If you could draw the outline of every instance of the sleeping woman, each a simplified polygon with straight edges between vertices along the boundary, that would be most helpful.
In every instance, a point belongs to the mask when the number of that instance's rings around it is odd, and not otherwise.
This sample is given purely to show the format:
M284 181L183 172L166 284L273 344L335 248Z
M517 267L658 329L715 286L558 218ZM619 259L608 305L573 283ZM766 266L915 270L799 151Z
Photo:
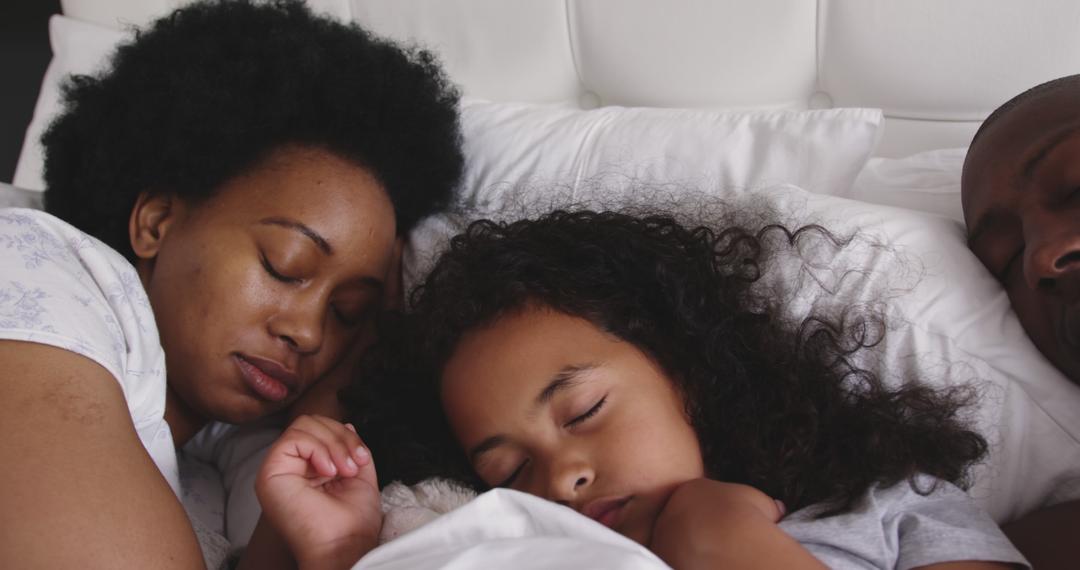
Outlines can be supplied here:
M968 468L988 451L985 440L959 420L970 390L935 391L914 381L893 388L854 364L859 352L882 340L882 322L871 313L818 314L793 324L782 318L777 302L757 287L773 253L814 240L842 244L822 227L685 227L670 217L563 211L516 223L477 222L456 238L412 297L412 312L389 324L376 347L366 355L361 377L346 393L353 423L371 446L361 451L367 486L373 485L372 456L384 482L448 475L481 490L505 486L558 502L644 545L675 568L814 568L1002 568L1026 566L1025 560L963 490ZM337 439L325 445L304 426L286 431L260 476L260 487L271 492L283 458L302 444L323 462L351 451ZM267 514L281 510L273 492L262 493ZM315 467L328 481L334 473Z
M456 93L428 53L405 51L358 28L313 15L299 1L218 1L182 8L120 48L105 72L72 79L66 87L66 107L44 136L47 211L0 209L0 453L6 460L0 475L0 567L198 568L205 565L193 527L179 502L176 450L211 421L245 424L294 407L302 395L325 382L349 350L365 343L388 289L393 288L397 240L420 218L444 205L461 171Z

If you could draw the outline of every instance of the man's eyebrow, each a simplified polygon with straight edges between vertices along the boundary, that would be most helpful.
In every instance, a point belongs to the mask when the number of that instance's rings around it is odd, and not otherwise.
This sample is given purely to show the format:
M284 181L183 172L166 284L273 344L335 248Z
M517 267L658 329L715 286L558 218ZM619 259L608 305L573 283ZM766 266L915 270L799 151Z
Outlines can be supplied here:
M1054 149L1063 142L1080 132L1080 123L1063 129L1049 137L1040 145L1035 149L1029 152L1027 156L1022 162L1023 165L1020 171L1018 183L1030 180L1039 166Z
M564 367L555 374L552 379L538 395L535 400L534 407L539 407L549 402L557 393L580 383L583 374L596 368L596 364L586 364L584 365L572 365ZM505 443L507 438L501 434L497 434L485 439L469 450L468 455L472 462L485 453Z
M301 233L310 239L321 251L327 255L333 255L333 249L329 242L321 235L306 225L298 221L292 219L280 217L271 217L262 219L259 223L266 225L273 225L287 228L295 230Z

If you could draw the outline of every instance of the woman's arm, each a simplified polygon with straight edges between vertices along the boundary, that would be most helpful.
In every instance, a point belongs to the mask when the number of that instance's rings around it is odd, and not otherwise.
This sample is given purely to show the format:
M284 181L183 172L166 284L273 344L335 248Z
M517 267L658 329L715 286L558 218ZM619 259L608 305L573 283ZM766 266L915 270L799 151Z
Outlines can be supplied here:
M123 393L116 379L97 363L77 354L55 347L19 341L0 341L0 456L5 459L0 478L0 567L161 568L203 568L203 560L197 540L181 504L143 447L135 431Z
M763 493L751 487L699 478L684 484L675 490L655 523L650 549L676 570L723 568L740 569L762 568L809 569L825 569L824 565L776 524L781 514L775 502Z

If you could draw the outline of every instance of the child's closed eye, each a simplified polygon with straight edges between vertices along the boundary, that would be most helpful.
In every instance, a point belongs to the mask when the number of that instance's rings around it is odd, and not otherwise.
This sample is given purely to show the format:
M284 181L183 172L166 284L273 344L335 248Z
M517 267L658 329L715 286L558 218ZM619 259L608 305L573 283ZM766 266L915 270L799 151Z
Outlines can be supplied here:
M510 487L522 472L529 460L525 460L505 479L494 487L505 488Z
M589 410L577 416L576 416L566 423L564 425L565 428L573 428L581 424L598 413L606 402L607 397L606 395L599 399Z

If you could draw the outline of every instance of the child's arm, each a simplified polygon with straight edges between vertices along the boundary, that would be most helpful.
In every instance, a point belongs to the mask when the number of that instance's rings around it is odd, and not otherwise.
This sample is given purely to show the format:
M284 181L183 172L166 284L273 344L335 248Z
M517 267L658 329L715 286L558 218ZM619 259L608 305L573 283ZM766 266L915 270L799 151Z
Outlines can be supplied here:
M241 568L265 568L267 564L280 567L321 568L347 568L376 546L382 520L379 491L373 461L352 427L321 416L302 416L294 421L271 448L256 481L256 492L264 512L241 563Z
M782 514L775 501L753 487L704 479L698 479L681 485L672 495L655 523L650 549L677 570L704 568L776 568L797 569L804 568L825 569L823 565L809 552L776 525Z

